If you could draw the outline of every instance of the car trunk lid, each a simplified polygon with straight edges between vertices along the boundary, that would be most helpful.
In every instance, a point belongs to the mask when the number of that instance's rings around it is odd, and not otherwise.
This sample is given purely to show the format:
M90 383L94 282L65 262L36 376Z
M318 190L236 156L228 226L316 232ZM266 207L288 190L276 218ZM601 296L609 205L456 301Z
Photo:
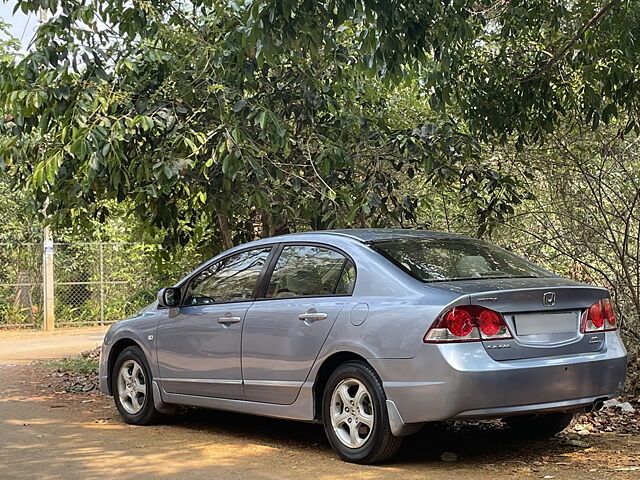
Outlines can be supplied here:
M608 294L606 289L584 285L570 280L554 277L552 278L483 279L452 282L433 283L429 286L454 292L467 293L469 304L482 306L501 313L504 317L514 337L509 340L492 340L483 342L488 354L496 360L509 360L566 355L598 351L604 346L604 333L584 334L580 333L580 324L582 313L593 304Z

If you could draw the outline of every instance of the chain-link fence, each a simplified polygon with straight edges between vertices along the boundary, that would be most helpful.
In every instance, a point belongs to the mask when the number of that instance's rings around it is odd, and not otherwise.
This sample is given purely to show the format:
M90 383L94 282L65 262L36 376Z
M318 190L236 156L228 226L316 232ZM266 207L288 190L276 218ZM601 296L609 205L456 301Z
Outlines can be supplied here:
M115 243L55 243L54 248L53 276L54 290L53 309L56 326L106 324L125 318L153 300L157 286L151 270L157 245ZM0 244L0 327L41 327L43 322L43 292L45 288L43 276L43 244Z
M0 244L0 327L35 327L41 325L43 319L42 244Z

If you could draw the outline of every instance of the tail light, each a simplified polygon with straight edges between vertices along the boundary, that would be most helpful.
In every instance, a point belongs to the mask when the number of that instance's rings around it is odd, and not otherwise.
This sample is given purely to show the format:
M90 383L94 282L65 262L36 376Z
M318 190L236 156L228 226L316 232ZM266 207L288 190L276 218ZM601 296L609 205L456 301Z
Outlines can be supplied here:
M442 313L437 319L425 335L423 341L427 343L439 343L462 342L513 338L504 318L500 313L480 306L456 306Z
M615 316L612 304L610 298L604 298L595 303L583 312L581 324L581 333L589 333L615 330L617 329Z

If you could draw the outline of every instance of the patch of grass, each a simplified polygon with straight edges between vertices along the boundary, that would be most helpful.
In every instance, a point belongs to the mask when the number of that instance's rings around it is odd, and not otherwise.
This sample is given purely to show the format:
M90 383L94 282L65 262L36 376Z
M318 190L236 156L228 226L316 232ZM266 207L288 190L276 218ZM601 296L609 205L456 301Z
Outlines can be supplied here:
M55 368L61 371L78 374L84 374L97 373L99 361L97 358L88 358L84 356L79 356L75 357L65 358L62 359L46 363L46 366Z

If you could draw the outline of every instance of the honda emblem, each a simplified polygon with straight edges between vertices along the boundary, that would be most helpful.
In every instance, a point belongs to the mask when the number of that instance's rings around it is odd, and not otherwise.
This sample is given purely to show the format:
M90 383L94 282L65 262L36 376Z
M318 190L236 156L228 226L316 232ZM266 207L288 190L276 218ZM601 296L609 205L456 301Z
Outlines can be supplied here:
M556 298L556 293L554 292L545 292L543 296L543 304L546 306L552 306L555 304Z

